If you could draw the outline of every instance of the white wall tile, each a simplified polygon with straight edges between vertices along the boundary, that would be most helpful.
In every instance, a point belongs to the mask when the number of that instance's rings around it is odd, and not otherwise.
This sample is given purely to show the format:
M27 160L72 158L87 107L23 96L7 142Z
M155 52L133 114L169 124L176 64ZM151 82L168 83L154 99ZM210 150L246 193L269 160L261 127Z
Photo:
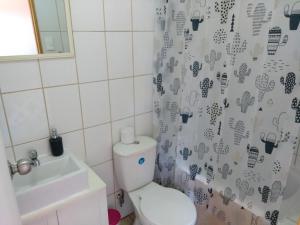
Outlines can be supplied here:
M110 112L109 95L108 84L107 80L102 82L97 82L85 84L81 84L80 87L80 92L82 103L82 107L84 127L88 127L97 125L111 121L110 120Z
M16 91L32 89L41 87L41 82L38 62L36 61L18 61L16 62L1 62L0 65L0 85L2 93L5 92L12 92Z
M118 180L115 174L114 175L114 181L115 187L114 191L117 193L119 190L120 192L120 187L118 183ZM116 201L116 205L120 204L118 203L120 202Z
M111 160L95 167L93 167L93 169L98 176L106 183L107 187L106 186L107 194L108 195L114 193L114 186L113 169L113 164L112 160Z
M154 29L154 1L152 0L132 0L132 5L133 25L133 30L136 31L153 31Z
M98 126L91 128L85 129L85 138L87 157L87 163L91 166L97 165L104 162L112 159L112 147L111 132L111 128L110 124L106 124L104 125Z
M152 113L145 113L147 114L142 114L135 117L135 125L136 135L150 136L151 138L153 135L153 126L152 117Z
M103 0L89 0L88 2L80 0L71 0L70 2L71 8L72 20L73 30L76 31L100 31L104 30L103 4Z
M112 120L116 120L121 119L132 116L134 113L134 107L133 86L133 79L131 78L125 78L127 79L123 79L111 80L109 84L110 85L111 107Z
M7 147L9 148L5 148L6 159L12 163L16 162L15 161L14 154L12 147Z
M28 143L15 146L14 147L16 158L17 160L23 158L28 158L28 153L29 151L34 149L37 150L39 156L44 155L51 155L49 143L49 139L48 138L44 138L46 139L43 139L31 142Z
M116 201L116 208L121 214L122 218L123 218L134 212L134 208L130 199L128 195L128 193L124 192L124 202L122 206L120 205L118 201Z
M83 161L85 161L86 158L85 155L84 140L83 131L81 130L79 131L77 131L68 133L61 135L63 142L64 150L72 153L79 159Z
M5 147L11 146L10 135L9 137L9 132L7 124L6 117L4 112L3 103L2 105L2 100L0 97L0 123L1 133Z
M152 74L153 70L153 33L151 32L134 32L133 35L133 41L134 47L133 45L134 53L134 71L135 75L144 74Z
M106 33L107 41L107 55L108 59L109 77L110 79L126 77L134 75L133 74L133 70L132 47L132 34L129 32L108 32Z
M135 98L135 113L138 114L144 113L152 111L152 85L152 75L146 75L148 76L144 76L136 77L134 78Z
M75 60L71 58L67 58L69 59L54 59L40 60L40 64L42 79L44 87L63 85L75 83L77 82L77 74Z
M116 195L112 194L108 196L107 195L107 200L108 208L116 209L114 208L116 207L115 200L115 196Z
M76 56L76 60L79 79L79 82L87 82L105 80L107 79L107 72L106 55L105 40L103 32L74 32L74 37Z
M134 127L134 117L130 117L130 118L120 120L112 122L112 138L113 144L115 144L121 141L120 134L122 128L129 127Z
M70 86L65 86L45 89L45 94L47 109L50 128L56 128L59 133L63 133L75 130L82 128L82 124L80 103L78 85L72 85Z
M63 138L63 142L64 150L72 152L78 159L85 160L85 155L83 135L83 130L69 133L60 136ZM16 158L18 159L26 157L28 157L28 151L32 150L33 149L37 150L39 156L44 155L51 155L51 152L49 142L49 138L45 138L47 139L44 139L15 146L15 150Z
M130 31L131 29L131 0L104 0L105 16L106 30L111 31Z
M3 99L5 108L7 113L8 124L10 128L13 144L18 144L44 138L48 136L49 132L44 101L42 90L34 90L28 91L7 94L3 95Z

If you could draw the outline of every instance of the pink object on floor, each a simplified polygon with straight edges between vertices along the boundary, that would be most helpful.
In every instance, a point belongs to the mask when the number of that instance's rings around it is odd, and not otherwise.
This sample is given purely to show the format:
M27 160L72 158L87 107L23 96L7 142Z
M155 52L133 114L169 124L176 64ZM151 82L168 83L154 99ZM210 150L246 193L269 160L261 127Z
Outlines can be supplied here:
M121 218L121 214L119 213L120 212L114 209L108 209L108 215L109 221L109 225L118 225L119 221L120 223Z

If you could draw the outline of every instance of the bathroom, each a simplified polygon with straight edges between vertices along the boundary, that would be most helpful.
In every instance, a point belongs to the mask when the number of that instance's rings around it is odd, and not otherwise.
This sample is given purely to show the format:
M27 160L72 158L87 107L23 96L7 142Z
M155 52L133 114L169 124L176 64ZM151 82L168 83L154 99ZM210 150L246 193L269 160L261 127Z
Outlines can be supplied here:
M300 125L300 0L294 0L31 0L0 0L0 133L0 225L216 225L296 225L300 223L300 151L299 147Z

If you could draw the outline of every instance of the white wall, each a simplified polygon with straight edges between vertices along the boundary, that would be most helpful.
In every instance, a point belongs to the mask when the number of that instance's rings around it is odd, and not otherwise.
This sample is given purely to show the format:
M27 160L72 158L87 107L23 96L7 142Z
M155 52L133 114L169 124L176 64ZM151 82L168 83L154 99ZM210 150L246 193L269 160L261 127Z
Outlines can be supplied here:
M18 159L23 156L32 148L36 148L40 154L49 152L48 142L49 128L56 127L63 138L65 147L70 149L80 158L86 161L104 180L108 184L107 192L110 206L115 206L114 194L118 189L113 176L112 145L119 141L119 128L130 125L134 126L137 135L152 135L152 56L153 14L151 0L70 0L71 4L72 18L76 59L66 59L40 60L0 63L0 86L1 90L0 115L0 123L5 142L7 155L10 160Z
M0 188L0 225L21 225L20 217L14 192L13 191L11 179L8 168L7 162L5 156L5 150L3 142L2 137L0 137L0 179L1 183Z

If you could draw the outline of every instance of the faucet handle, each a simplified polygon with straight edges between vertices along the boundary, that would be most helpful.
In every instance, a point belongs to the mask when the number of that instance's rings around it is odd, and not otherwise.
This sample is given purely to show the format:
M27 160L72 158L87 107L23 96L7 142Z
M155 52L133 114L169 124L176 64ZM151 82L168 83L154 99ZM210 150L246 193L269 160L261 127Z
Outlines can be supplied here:
M15 173L19 171L17 171L17 166L13 164L8 160L7 161L9 170L11 178L12 178Z
M37 160L38 156L37 150L33 149L34 150L29 151L29 158L32 160Z

